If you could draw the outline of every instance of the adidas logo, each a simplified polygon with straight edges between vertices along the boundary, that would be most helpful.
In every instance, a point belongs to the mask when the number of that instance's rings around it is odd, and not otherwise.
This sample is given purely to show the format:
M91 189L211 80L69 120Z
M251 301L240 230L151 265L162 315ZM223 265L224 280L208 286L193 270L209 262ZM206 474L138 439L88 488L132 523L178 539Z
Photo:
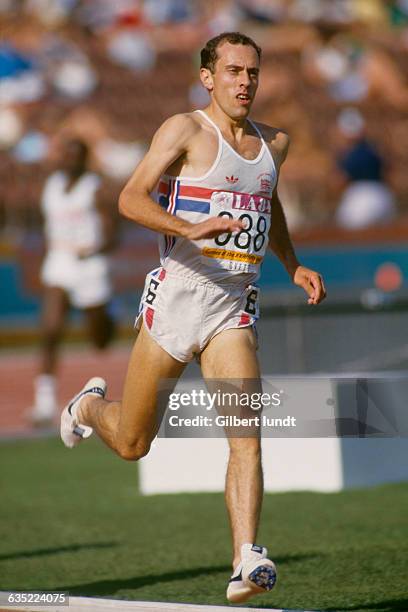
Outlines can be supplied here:
M228 183L234 184L238 182L239 178L232 175L230 177L228 176L225 177Z

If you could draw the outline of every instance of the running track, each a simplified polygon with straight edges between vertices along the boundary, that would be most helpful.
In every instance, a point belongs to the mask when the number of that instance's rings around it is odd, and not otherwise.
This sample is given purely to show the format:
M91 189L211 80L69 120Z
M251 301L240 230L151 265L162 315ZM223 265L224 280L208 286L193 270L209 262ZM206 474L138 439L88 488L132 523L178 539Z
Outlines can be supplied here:
M0 352L0 389L1 393L0 414L0 437L29 436L36 433L26 416L27 411L33 402L33 380L38 371L38 353L31 349L26 351L19 349ZM83 385L91 376L100 375L108 381L108 398L115 399L120 398L126 373L127 365L132 345L130 340L129 343L114 346L103 352L98 352L91 349L71 346L62 350L61 354L58 374L59 396L59 402L61 409L65 404Z

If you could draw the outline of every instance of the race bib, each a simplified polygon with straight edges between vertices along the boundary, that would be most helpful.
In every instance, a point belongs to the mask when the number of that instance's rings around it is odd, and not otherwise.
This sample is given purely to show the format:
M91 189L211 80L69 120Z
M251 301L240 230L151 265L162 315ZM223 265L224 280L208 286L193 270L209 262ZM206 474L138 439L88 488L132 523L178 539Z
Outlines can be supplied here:
M256 195L227 192L213 192L210 203L210 215L242 220L244 228L238 232L222 234L214 239L205 240L201 251L203 260L205 264L236 271L249 272L257 271L264 257L268 243L268 235L270 227L271 211L271 199Z

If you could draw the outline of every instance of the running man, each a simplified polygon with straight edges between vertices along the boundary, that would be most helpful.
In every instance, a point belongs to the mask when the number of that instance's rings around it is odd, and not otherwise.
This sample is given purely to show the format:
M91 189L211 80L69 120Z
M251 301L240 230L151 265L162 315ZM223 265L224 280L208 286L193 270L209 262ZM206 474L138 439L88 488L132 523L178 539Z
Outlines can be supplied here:
M57 354L70 304L83 311L89 335L94 345L99 349L106 347L113 335L114 328L112 319L106 308L111 297L111 289L108 252L114 245L116 232L114 217L101 188L101 178L88 170L89 149L82 140L73 139L61 143L59 169L48 177L42 194L41 205L45 226L47 249L41 272L41 279L44 287L43 294L41 329L41 357L40 372L34 382L34 405L30 413L31 420L37 425L49 424L58 413L56 379Z
M285 267L294 283L306 291L309 304L318 304L326 295L320 274L300 265L294 252L276 189L279 169L287 154L289 137L281 130L253 122L248 117L258 86L261 51L253 40L240 33L224 33L209 41L201 53L201 80L212 100L205 110L173 116L162 125L154 137L149 151L136 170L120 196L119 207L124 216L159 233L161 267L148 275L138 325L140 329L130 360L121 403L105 400L106 382L99 378L92 378L64 410L61 421L61 436L66 446L73 447L95 430L108 446L124 459L136 460L147 454L158 429L156 394L161 380L180 377L188 361L199 355L204 379L260 379L254 325L258 316L258 289L255 284L268 243ZM227 589L227 599L232 602L244 602L252 595L272 589L276 579L276 570L264 547L255 544L263 495L260 439L255 437L229 438L230 455L226 481L226 501L233 539L233 573ZM150 195L157 186L157 203Z

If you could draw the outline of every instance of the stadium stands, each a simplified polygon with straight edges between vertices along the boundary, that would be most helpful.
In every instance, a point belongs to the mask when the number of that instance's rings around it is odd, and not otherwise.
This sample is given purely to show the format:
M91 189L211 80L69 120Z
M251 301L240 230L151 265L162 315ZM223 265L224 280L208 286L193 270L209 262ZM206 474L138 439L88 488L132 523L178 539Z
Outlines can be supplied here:
M94 147L103 139L146 144L165 117L191 108L190 91L196 80L199 48L216 27L235 26L253 35L264 48L262 87L253 116L280 126L289 132L293 141L292 151L282 176L289 216L295 228L331 223L340 192L332 183L337 159L332 127L340 109L351 106L358 108L366 120L368 137L378 146L387 164L387 180L397 197L399 214L405 214L408 199L407 150L403 145L407 134L408 85L404 77L408 63L407 8L404 2L314 2L307 5L300 0L265 2L228 1L218 2L118 2L108 10L107 5L96 0L54 2L52 11L43 12L50 3L39 0L4 3L0 13L0 23L7 36L0 47L0 146L1 150L0 231L3 237L24 233L39 226L38 193L52 155L52 146L55 136L80 126ZM130 62L135 49L144 62ZM22 77L31 79L30 86L21 87ZM84 111L88 120L79 120ZM9 114L2 119L1 114L7 109Z

